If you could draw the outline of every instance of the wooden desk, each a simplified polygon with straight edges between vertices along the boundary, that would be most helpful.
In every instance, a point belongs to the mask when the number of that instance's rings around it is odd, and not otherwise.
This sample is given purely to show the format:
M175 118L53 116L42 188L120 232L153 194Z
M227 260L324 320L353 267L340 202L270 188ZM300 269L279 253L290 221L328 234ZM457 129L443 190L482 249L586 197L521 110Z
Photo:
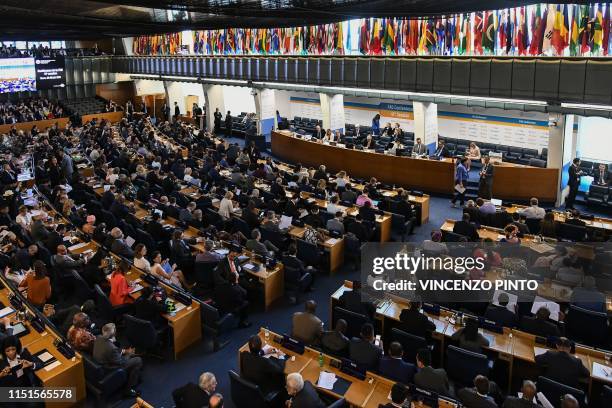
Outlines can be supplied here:
M557 192L559 184L558 180L560 175L559 169L555 168L542 168L510 163L500 163L494 165L492 196L500 199L513 200L528 200L532 197L537 197L543 202L555 202L557 197Z
M347 149L306 140L293 137L291 132L285 131L273 131L271 136L272 152L275 156L295 163L300 162L305 165L317 167L324 163L329 170L337 171L344 170L353 177L367 178L374 177L388 184L394 184L413 189L446 194L452 192L454 179L454 166L451 160L444 160L440 161L388 155L364 151Z
M499 359L508 362L509 370L509 383L514 379L513 374L517 359L533 366L535 362L534 346L545 348L545 346L537 345L535 341L535 336L515 329L505 328L502 334L480 329L480 333L489 340L489 346L484 348L496 354ZM590 371L591 375L588 382L590 391L593 382L608 383L612 384L612 378L593 371L594 363L602 364L612 372L612 367L605 361L605 352L588 347L576 345L576 355ZM448 340L460 327L450 322L448 318L454 315L452 311L441 309L440 316L425 314L436 325L436 330L431 337L441 343L441 357L443 360L445 344ZM380 321L384 334L386 325L398 322L401 311L407 307L407 303L397 300L389 299L378 304L375 318ZM330 299L330 322L333 322L333 308L338 302L341 295L346 291L353 290L344 284L333 293Z
M192 300L192 303L177 312L173 315L167 314L162 315L167 321L172 330L174 355L175 359L179 358L180 354L190 346L200 341L202 337L201 324L201 312L199 303ZM130 270L126 276L127 280L131 282L138 279L138 283L143 286L148 286L148 284L140 278L146 273L132 265ZM93 250L94 252L98 250L98 244L93 241L89 241L86 245L79 248L69 249L70 253L75 254L79 254L88 250ZM158 283L164 287L169 297L173 297L174 290L161 281ZM140 296L139 292L136 292L131 295L135 300ZM110 254L115 257L117 262L119 261L115 254Z
M43 387L74 387L75 389L77 402L84 400L86 395L86 391L83 359L78 352L75 357L68 359L61 354L54 345L54 341L59 337L48 327L45 327L44 331L40 333L33 328L27 321L25 324L30 331L27 335L20 337L21 345L33 354L46 349L52 355L61 363L50 370L43 368L36 371L35 373L42 383ZM0 291L0 301L9 307L8 296L14 292L13 288L7 286ZM60 408L73 406L75 403L55 403L45 402L46 407ZM9 316L13 323L16 318L16 312ZM33 308L25 302L25 307L32 313Z

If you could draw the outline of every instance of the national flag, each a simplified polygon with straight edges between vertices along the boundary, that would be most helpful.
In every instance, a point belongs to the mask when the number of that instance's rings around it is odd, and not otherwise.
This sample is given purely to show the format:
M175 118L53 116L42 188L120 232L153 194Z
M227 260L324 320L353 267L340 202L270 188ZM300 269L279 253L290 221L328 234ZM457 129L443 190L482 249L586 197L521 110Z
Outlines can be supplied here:
M477 54L482 54L483 48L483 33L484 29L483 12L476 12L474 20L474 52Z
M545 16L543 19L545 22L545 26L544 31L542 37L542 49L541 53L548 54L552 50L553 46L552 42L557 12L557 6L552 4L548 4L545 10Z
M419 19L409 19L408 22L408 31L407 46L406 48L408 53L412 55L416 54L419 47Z
M529 44L527 21L526 22L525 6L520 7L520 12L518 16L517 33L516 38L517 45L518 55L525 55Z
M589 37L590 37L589 30L590 32L589 16L587 6L583 5L580 8L580 23L579 30L580 50L580 54L584 54L590 51Z
M551 43L554 48L557 55L562 55L565 48L568 44L569 33L568 20L568 6L557 5L555 16L554 24Z
M343 26L343 22L337 22L339 23L335 23L335 45L336 51L337 51L342 54L344 51L344 43ZM350 45L350 21L348 21L347 41L349 42L349 47Z
M497 27L496 16L496 12L485 12L485 17L483 30L482 37L482 47L490 53L493 53L495 49L495 40Z
M453 35L453 47L454 51L458 53L461 45L461 35L462 31L461 30L462 26L463 16L462 14L458 14L455 16L454 27L455 31Z
M579 23L581 18L578 5L572 5L572 21L570 33L570 42L569 46L570 50L570 56L577 56L579 52L580 43L579 30Z
M375 17L373 27L373 31L371 37L371 53L375 55L380 55L381 51L381 24L380 19L376 18Z
M509 13L508 9L504 9L499 11L498 16L498 22L499 26L498 33L499 40L498 44L500 50L505 51L506 44L507 40L507 27L509 24Z
M603 39L602 43L603 49L603 54L607 56L609 53L609 45L610 23L610 9L612 5L612 4L607 4L606 8L606 12L603 21Z
M597 9L593 25L593 53L601 52L603 45L603 14L601 8L596 5ZM607 43L606 46L607 49Z
M542 16L540 7L540 3L536 5L536 10L532 16L531 29L532 35L531 42L529 50L529 55L539 55L541 52L541 48L542 36L544 24L542 20Z
M431 54L435 51L437 41L436 29L435 25L434 20L430 19L427 21L425 37L426 37L426 47L430 55Z
M362 22L360 30L360 38L359 40L360 52L365 55L368 54L369 50L369 37L368 39L369 33L369 18L364 18Z

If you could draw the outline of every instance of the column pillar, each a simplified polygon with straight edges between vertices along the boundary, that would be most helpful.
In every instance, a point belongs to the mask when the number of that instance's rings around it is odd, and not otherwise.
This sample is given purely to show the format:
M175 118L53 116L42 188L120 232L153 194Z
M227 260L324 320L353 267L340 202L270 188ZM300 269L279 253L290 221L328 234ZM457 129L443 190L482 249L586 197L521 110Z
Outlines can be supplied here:
M255 102L256 112L258 120L258 134L264 135L268 141L269 140L271 132L275 127L276 115L276 104L275 91L271 89L256 89Z
M218 85L202 84L205 100L205 105L203 108L206 114L206 129L211 132L214 128L214 113L217 107L219 110L225 117L224 112L226 111L224 101L224 94L222 86Z
M417 138L421 138L422 142L427 146L430 152L436 148L438 137L438 123L437 104L430 102L415 102L413 102L415 143Z
M568 183L569 176L568 171L573 159L576 155L576 137L573 130L575 115L551 114L549 117L549 133L548 146L547 167L559 169L558 186L556 206L561 205L569 192Z
M345 123L344 104L343 99L344 95L340 94L331 94L319 93L322 116L322 123L323 129L330 129L333 131L339 130L342 134L344 133Z

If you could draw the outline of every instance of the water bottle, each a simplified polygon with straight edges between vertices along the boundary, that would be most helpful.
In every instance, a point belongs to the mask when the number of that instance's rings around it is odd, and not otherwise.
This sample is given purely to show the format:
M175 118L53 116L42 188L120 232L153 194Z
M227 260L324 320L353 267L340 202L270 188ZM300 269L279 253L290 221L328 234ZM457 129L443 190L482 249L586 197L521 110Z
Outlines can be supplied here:
M322 352L320 352L318 360L319 366L321 368L323 368L324 364L324 357Z

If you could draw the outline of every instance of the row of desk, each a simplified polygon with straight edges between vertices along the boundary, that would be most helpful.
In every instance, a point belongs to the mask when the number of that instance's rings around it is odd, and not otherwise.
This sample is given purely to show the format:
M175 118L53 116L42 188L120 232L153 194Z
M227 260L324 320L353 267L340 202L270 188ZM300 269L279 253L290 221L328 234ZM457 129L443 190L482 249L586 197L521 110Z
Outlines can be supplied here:
M518 378L514 372L516 362L525 362L531 365L535 364L536 336L515 329L505 328L503 334L496 333L488 330L480 329L481 334L489 340L488 350L496 354L498 359L508 362L509 366L509 382L514 378ZM589 393L594 382L612 384L612 377L605 372L612 370L606 358L606 352L585 346L576 345L576 355L589 370L590 374L588 385ZM390 298L378 303L375 317L380 323L384 334L386 326L395 327L400 322L399 318L402 310L408 307L407 303L398 299ZM436 330L432 334L432 338L441 343L441 362L443 358L444 345L461 326L450 322L453 312L442 310L439 316L425 313L436 326ZM334 292L330 299L330 322L333 322L333 313L334 307L338 306L340 297L344 292L352 290L350 283L346 283ZM607 370L601 370L598 365L605 366ZM544 349L545 346L536 345Z
M375 177L383 182L439 194L453 194L455 166L453 159L434 160L390 155L371 151L347 149L343 147L295 137L291 131L273 131L271 137L272 152L276 157L310 166L326 165L329 169L337 171L344 170L354 176L364 178ZM537 197L546 202L555 202L557 197L559 169L553 168L543 168L507 163L499 163L494 166L493 197L506 200L528 200L532 197Z
M86 395L85 379L83 358L78 352L74 357L70 358L65 357L55 346L55 342L62 339L54 330L45 325L45 330L39 333L28 320L21 322L28 328L29 333L19 338L24 349L25 347L33 355L46 350L60 363L58 364L53 363L36 371L35 374L41 382L43 387L47 388L58 387L74 387L76 392L76 402L83 401ZM18 291L9 285L3 275L0 279L5 287L0 290L0 302L6 307L12 307L9 300L9 296L15 296ZM72 406L73 403L46 402L46 406L60 408ZM7 316L11 321L12 325L18 321L17 313L13 313ZM30 314L35 314L34 309L25 302L23 304Z
M267 345L276 348L288 356L285 365L285 374L299 372L305 381L310 381L320 392L338 399L343 397L350 406L362 408L378 408L380 404L390 403L389 395L392 387L395 382L371 372L367 372L366 378L362 380L348 375L332 365L332 361L339 361L334 357L323 354L323 366L320 366L319 359L321 352L306 346L304 354L299 354L284 347L274 340L279 335L262 328L258 334L262 340L263 345ZM331 373L351 383L348 389L344 395L337 394L332 390L325 389L317 386L319 376L322 371ZM454 408L458 405L441 397L438 404L439 408ZM238 354L238 364L240 368L240 353L248 351L248 342L240 348ZM430 408L422 404L414 407Z

